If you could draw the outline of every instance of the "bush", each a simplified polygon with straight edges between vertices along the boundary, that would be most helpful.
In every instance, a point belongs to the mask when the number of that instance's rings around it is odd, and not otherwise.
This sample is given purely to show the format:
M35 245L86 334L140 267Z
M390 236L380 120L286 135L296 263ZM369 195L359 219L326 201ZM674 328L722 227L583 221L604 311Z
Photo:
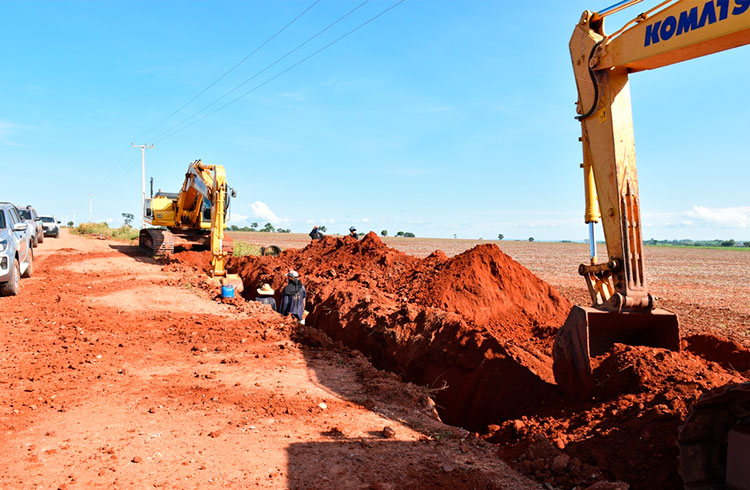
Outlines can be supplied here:
M132 241L137 239L140 231L129 226L123 226L119 228L110 228L107 223L83 223L71 230L73 234L86 235L100 235L107 238L124 241Z
M234 247L233 256L237 257L250 256L261 256L261 248L259 245L248 243L250 242L234 241Z

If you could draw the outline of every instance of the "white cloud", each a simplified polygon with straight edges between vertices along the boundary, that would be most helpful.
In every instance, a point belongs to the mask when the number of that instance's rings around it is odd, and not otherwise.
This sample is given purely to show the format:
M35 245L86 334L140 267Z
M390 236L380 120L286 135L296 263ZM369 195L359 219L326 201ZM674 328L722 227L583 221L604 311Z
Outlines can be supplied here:
M270 208L267 204L261 201L255 201L250 205L252 209L253 216L255 217L269 222L275 224L281 223L283 220L276 215Z
M104 221L106 221L106 223L113 223L114 221L114 219L112 218L108 218Z
M750 206L725 208L710 208L702 206L694 206L692 210L685 212L684 215L689 218L703 223L724 228L750 228Z
M0 120L0 145L10 146L17 147L22 147L22 145L15 143L10 140L10 136L16 133L18 130L23 128L23 126L17 124L6 120Z
M243 223L247 221L249 217L241 214L232 212L230 216L229 222L239 224L239 223Z
M279 93L279 97L291 100L297 102L305 102L305 97L299 92L285 92L283 93Z

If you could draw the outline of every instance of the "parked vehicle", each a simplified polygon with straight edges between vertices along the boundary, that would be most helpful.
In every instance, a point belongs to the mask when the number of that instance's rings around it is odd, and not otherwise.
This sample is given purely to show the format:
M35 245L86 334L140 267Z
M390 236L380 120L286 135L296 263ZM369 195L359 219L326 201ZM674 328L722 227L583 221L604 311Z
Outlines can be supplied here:
M39 243L44 242L44 232L41 219L34 208L32 206L28 205L29 206L17 208L19 214L29 225L34 239L32 245L33 247L37 247Z
M29 230L29 224L21 218L15 206L9 203L0 203L0 295L5 296L18 294L20 290L20 277L30 277L33 271L33 252L31 244L32 239Z
M43 228L43 233L45 237L50 236L55 238L59 238L59 227L60 221L56 220L54 216L45 215L40 217Z

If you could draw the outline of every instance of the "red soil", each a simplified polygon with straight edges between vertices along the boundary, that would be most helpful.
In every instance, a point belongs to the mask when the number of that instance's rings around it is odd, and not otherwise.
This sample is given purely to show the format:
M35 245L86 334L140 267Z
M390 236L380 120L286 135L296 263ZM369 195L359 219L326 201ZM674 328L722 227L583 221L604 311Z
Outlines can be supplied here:
M586 486L602 477L627 481L635 488L680 488L677 466L676 433L691 404L702 392L725 383L744 381L739 371L750 370L750 353L740 345L708 335L685 338L683 354L651 348L618 345L596 361L594 397L574 405L563 401L553 381L551 347L557 328L563 323L572 304L550 286L493 245L482 245L449 259L439 251L421 260L385 246L372 232L362 240L327 237L300 250L288 249L278 257L247 257L230 262L243 278L248 299L262 282L268 282L277 292L277 302L289 268L299 271L308 291L308 325L322 330L332 338L364 353L376 367L390 370L413 382L434 388L439 413L445 421L485 434L485 438L500 444L500 454L524 472L546 482L562 486Z

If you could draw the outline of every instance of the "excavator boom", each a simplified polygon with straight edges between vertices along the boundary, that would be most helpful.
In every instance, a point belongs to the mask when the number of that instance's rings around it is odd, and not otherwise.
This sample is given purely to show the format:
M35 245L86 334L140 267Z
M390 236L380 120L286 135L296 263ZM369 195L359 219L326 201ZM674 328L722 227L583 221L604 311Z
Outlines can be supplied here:
M585 279L592 301L591 307L575 306L557 335L553 349L555 378L560 388L571 397L588 396L592 389L591 358L605 353L616 343L657 347L678 351L680 347L679 321L676 314L656 307L656 300L647 288L629 80L629 73L661 67L744 45L750 44L750 0L667 0L641 14L610 36L604 33L604 18L611 13L633 5L640 0L627 0L599 13L585 11L575 28L569 44L578 93L577 111L582 133L584 183L586 207L585 221L590 227L591 255L589 263L579 265L579 273ZM747 409L750 404L750 386L740 385L696 404L699 415L688 419L680 439L682 471L689 488L723 488L723 482L735 484L731 488L750 488L750 480L742 476L750 465L750 421ZM718 406L742 407L741 414L723 418L729 421L719 431L704 415L717 415ZM597 258L594 225L600 221L603 228L607 250L606 260ZM710 473L713 479L708 486L703 478ZM707 466L707 471L695 469L695 465Z

